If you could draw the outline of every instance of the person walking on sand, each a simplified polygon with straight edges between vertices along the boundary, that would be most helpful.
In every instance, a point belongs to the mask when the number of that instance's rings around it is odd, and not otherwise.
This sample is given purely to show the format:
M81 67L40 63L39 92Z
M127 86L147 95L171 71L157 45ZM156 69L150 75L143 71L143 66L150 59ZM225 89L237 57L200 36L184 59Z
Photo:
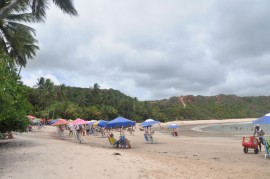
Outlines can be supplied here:
M75 130L73 125L69 125L68 127L69 131L69 137L73 137L74 131Z
M84 125L82 125L81 133L84 137L86 134L86 126Z
M76 132L76 138L80 144L81 143L82 143L81 137L81 133L82 129L81 125L77 125L75 126Z
M261 144L265 145L264 144L263 142L264 140L264 135L265 133L262 129L259 124L255 124L257 125L255 126L253 136L257 135L255 136L258 137L259 141L259 148L261 152Z
M64 139L64 131L65 127L62 125L60 125L59 128L59 133L62 140Z

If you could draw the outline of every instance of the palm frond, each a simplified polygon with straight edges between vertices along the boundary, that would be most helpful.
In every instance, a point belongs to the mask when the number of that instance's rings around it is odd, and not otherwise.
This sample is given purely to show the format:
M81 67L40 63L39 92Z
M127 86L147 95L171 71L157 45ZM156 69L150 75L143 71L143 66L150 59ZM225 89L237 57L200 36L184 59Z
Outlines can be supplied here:
M7 30L12 30L17 32L18 33L19 31L23 31L25 33L33 33L34 36L35 34L35 29L32 28L23 24L15 22L6 22L5 28L9 29Z
M16 22L39 22L37 18L31 13L24 13L20 14L13 14L6 17L6 20Z
M7 16L12 12L24 12L28 10L29 8L29 1L31 0L1 0L0 3L0 20L5 18Z
M32 0L31 6L33 15L35 15L36 19L39 21L44 21L46 17L46 9L50 8L49 7L49 3L48 0Z
M27 58L28 59L34 58L35 55L37 50L39 49L37 45L37 41L34 36L35 36L35 30L32 28L22 24L13 22L7 22L4 27L2 25L2 29L0 25L3 36L2 40L5 42L5 46L7 50L7 51L10 55L15 60L16 64L23 66L25 66L27 62Z
M53 0L54 4L60 8L63 12L71 15L78 15L78 14L75 8L74 9L73 0Z

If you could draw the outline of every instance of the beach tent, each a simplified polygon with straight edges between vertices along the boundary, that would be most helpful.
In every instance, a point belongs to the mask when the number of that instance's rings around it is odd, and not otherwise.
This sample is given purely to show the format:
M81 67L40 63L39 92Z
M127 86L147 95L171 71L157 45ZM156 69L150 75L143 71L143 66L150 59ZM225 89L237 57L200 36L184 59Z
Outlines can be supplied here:
M252 122L252 124L270 124L270 113L266 114L266 115L259 118Z
M51 125L54 126L65 125L69 123L64 119L57 119L59 120Z
M169 128L174 129L181 127L179 125L175 124L171 124L167 127Z
M140 124L140 126L147 127L151 127L151 126L156 124L160 124L160 121L157 121L152 119L148 119L146 120Z
M118 117L113 120L108 122L106 126L108 128L117 128L128 127L135 126L136 122L130 120L123 117Z
M96 121L93 125L93 127L105 127L109 121L104 120L100 119L102 120Z

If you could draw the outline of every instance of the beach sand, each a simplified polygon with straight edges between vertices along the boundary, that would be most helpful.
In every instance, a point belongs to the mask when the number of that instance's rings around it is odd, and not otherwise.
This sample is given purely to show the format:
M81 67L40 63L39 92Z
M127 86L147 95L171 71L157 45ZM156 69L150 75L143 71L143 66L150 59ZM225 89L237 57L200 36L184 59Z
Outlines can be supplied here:
M191 130L192 128L204 125L251 121L254 119L232 119L228 120L186 121L175 121L171 123L177 123L181 125L178 137L172 137L168 130L160 130L157 126L152 128L155 130L154 138L157 140L157 144L149 144L145 142L142 131L137 128L132 136L126 132L127 138L131 140L132 149L117 149L112 147L109 143L107 138L103 138L99 135L95 136L83 136L83 144L78 143L73 138L68 138L68 131L65 131L65 136L64 140L59 139L56 132L56 127L49 126L45 126L30 133L14 134L15 139L4 140L0 141L0 178L30 179L34 178L45 179L60 179L64 178L69 179L92 178L142 179L147 178L151 179L176 178L212 178L216 179L223 178L269 178L270 174L270 159L264 159L264 149L257 155L252 152L244 154L241 144L242 136L236 136L223 133L218 133L195 131ZM162 125L164 129L170 122ZM115 136L119 135L116 131Z

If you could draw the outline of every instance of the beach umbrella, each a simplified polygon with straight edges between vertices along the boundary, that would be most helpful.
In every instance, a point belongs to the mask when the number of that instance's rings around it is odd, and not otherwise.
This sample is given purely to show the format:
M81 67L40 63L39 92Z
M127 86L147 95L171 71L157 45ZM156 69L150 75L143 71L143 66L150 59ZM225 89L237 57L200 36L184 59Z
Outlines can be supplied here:
M92 121L87 121L89 126L91 126L96 122L98 121L96 120L90 120Z
M88 124L88 122L82 119L78 118L69 124L74 125L79 125Z
M48 123L51 125L58 121L58 119L55 119L50 122Z
M27 117L29 120L33 120L37 117L31 115L27 115Z
M169 128L174 129L181 127L179 125L175 124L171 124L167 127Z
M46 119L45 118L41 118L41 122L44 124L46 121Z
M64 119L57 119L59 120L51 125L54 126L65 125L69 123Z
M252 122L252 124L270 124L270 113L266 114L266 115L259 118Z
M97 126L100 121L100 120L97 121L92 124L93 127L97 127Z
M156 124L160 124L160 121L157 121L153 119L148 119L146 120L140 124L140 126L147 127L151 127L151 126Z
M123 117L118 117L113 120L108 122L106 126L108 128L119 128L126 127L135 126L136 122L130 120Z

